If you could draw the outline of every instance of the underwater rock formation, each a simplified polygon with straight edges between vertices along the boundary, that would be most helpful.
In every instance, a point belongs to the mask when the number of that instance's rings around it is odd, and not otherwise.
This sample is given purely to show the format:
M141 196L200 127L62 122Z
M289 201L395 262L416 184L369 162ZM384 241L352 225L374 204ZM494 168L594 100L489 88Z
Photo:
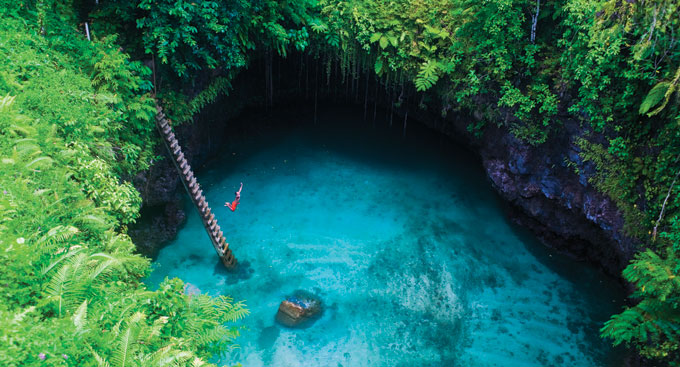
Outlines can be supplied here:
M276 317L276 321L281 324L288 327L294 328L309 327L314 321L320 317L322 310L322 303L320 299L312 294L302 291L296 291L294 295L286 298L280 305Z

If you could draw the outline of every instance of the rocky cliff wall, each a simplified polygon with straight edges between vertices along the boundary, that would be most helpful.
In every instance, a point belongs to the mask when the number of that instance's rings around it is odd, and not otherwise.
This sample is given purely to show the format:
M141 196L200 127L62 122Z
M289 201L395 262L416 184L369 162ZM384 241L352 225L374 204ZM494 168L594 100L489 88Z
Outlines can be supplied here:
M636 249L634 240L624 235L622 214L611 199L599 192L587 181L595 173L593 165L582 162L576 140L585 134L585 129L576 121L563 117L559 135L538 146L533 146L516 138L505 128L487 126L479 139L467 131L467 127L475 118L459 116L440 121L430 116L418 116L424 123L466 145L480 156L487 174L494 188L511 205L511 215L514 220L534 232L543 243L571 257L596 264L613 276L620 277L622 271L634 254ZM567 166L569 161L576 163L579 170L578 176L572 167Z

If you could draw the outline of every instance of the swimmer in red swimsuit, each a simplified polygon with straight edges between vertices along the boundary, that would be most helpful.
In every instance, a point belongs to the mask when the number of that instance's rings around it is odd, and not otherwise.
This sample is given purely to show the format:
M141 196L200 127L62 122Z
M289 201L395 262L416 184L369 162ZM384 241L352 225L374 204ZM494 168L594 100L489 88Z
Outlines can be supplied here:
M239 190L236 192L235 193L235 200L232 202L226 202L225 205L226 206L233 212L235 211L240 201L240 195L243 185L241 182Z

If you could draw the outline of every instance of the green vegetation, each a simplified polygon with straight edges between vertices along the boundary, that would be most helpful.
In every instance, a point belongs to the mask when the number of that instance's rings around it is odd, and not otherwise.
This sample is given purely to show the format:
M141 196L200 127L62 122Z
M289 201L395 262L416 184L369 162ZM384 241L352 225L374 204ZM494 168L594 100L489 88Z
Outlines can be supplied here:
M133 186L121 179L148 167L153 159L154 130L152 121L155 109L147 77L151 71L120 52L114 36L90 43L77 32L71 8L59 3L38 2L35 6L7 1L0 6L0 55L4 61L0 70L0 188L0 255L2 292L0 296L0 366L97 366L204 365L215 353L229 348L238 330L225 324L243 317L247 312L243 305L225 297L185 296L181 280L169 280L156 292L148 291L140 280L148 271L149 260L134 254L134 245L126 234L126 226L138 217L141 200Z
M228 300L182 296L182 284L171 280L155 293L145 290L139 279L147 272L148 261L132 254L133 246L124 231L138 217L139 196L124 179L148 167L154 161L153 92L176 122L189 121L201 108L229 89L234 76L257 59L270 67L264 79L271 86L271 58L297 52L316 61L327 82L352 83L362 78L383 85L392 107L421 108L445 115L453 111L473 112L482 119L468 128L479 135L487 124L498 124L529 144L539 145L562 133L562 120L579 120L584 132L577 140L581 161L567 163L580 173L586 164L597 167L589 182L612 199L624 214L626 233L639 241L641 251L622 275L638 289L633 296L637 304L616 315L601 329L604 337L636 348L644 355L680 367L680 102L680 5L675 1L556 0L439 0L391 1L377 0L195 1L175 0L101 1L101 5L65 0L2 1L0 54L5 61L0 68L1 201L2 284L6 289L0 307L4 340L11 340L7 350L0 350L0 363L7 365L32 364L44 352L56 366L62 353L80 364L121 364L120 353L132 352L134 363L170 355L181 365L197 356L205 360L237 334L221 324L244 315L243 307ZM92 43L74 25L86 18L91 21Z

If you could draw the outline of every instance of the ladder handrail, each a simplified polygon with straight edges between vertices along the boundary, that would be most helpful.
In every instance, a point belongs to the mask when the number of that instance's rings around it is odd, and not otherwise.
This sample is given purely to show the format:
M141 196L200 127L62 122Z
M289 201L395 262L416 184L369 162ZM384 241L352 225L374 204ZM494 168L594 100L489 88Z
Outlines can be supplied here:
M210 238L214 248L224 265L231 270L238 264L231 251L222 231L213 231L212 228L219 228L217 221L212 212L196 178L190 165L184 156L180 145L176 137L173 133L172 128L161 107L157 105L156 124L157 129L162 138L164 146L172 158L173 163L180 176L180 179L194 206L198 211L204 227Z

